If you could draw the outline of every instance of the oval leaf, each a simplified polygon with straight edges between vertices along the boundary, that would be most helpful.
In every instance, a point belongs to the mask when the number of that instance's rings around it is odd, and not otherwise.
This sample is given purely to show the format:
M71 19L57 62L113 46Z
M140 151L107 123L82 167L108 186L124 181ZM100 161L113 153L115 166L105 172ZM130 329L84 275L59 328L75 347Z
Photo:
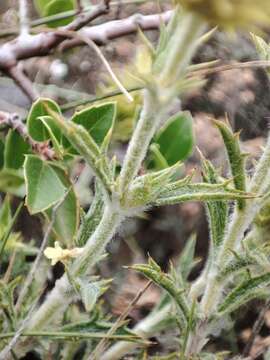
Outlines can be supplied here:
M53 228L58 241L62 244L64 244L68 247L73 246L75 236L77 232L79 224L79 220L80 210L78 201L75 193L73 188L69 180L63 170L59 168L54 166L53 169L57 174L62 183L69 191L61 205L58 207ZM51 216L51 211L49 210L47 215Z
M61 140L61 133L60 129L56 127L50 119L48 112L46 109L45 104L51 109L55 112L60 114L61 111L58 105L53 101L49 99L41 98L34 102L30 110L27 120L27 127L29 135L35 140L41 142L50 139L50 135L46 127L40 120L40 118L45 116L47 121L45 122L50 126L51 130L56 138L56 139Z
M29 154L31 151L29 144L25 142L25 141L17 132L13 130L9 130L6 140L4 154L4 162L5 168L15 169L19 169L23 164L25 159L25 154Z
M75 6L74 5L74 0L50 0L52 1L44 0L35 0L35 5L41 16L45 17L50 16L51 16L62 13L67 11L74 10ZM72 16L71 16L64 19L58 20L53 21L48 24L51 27L55 27L62 26L66 25L72 21L74 17Z
M115 119L116 113L116 106L114 102L110 102L105 104L90 107L75 113L73 117L72 116L72 121L84 127L92 137L98 145L101 145L103 141L109 130L113 127Z
M174 165L174 164L187 158L190 154L192 150L194 142L193 127L193 123L191 115L189 112L180 112L169 119L164 126L158 133L155 139L155 143L159 146L159 150L162 155L166 160L169 166Z
M27 155L24 165L25 176L26 186L26 204L28 208L30 213L33 214L43 211L49 208L62 199L64 195L66 188L61 181L58 176L54 169L49 165L36 156L32 155Z
M18 196L24 196L25 191L24 190L24 179L22 175L19 171L12 169L4 169L0 171L0 191L9 193L14 194Z

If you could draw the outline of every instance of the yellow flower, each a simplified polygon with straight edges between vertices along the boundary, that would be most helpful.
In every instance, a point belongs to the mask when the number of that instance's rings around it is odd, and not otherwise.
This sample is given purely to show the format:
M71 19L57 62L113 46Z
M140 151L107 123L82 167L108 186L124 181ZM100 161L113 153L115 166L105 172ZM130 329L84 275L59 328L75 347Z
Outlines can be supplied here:
M60 261L62 262L71 258L75 258L83 252L83 248L63 249L61 247L58 242L55 242L55 243L54 247L47 247L44 252L44 254L47 258L51 260L51 262L52 266L56 264L59 260Z
M220 25L228 29L239 27L253 29L260 25L265 25L270 24L270 0L176 0L188 10L198 14L214 25Z

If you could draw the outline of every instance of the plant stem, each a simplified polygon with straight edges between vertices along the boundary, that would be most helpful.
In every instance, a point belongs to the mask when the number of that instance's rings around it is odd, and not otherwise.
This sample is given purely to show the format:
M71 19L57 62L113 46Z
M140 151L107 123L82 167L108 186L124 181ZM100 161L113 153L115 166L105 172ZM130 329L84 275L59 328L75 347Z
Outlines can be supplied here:
M78 341L78 339L104 339L102 338L113 339L122 340L129 339L134 341L138 340L140 343L140 339L137 336L133 335L108 335L105 333L97 333L89 332L91 333L83 332L78 332L58 331L27 331L22 333L20 336L23 337L48 337L55 340L55 341L59 341L63 339L73 341ZM7 332L9 333L0 334L0 339L4 339L8 338L13 337L15 333L13 332Z
M118 209L113 206L106 205L102 219L96 230L85 245L83 254L77 259L75 261L71 269L72 275L77 276L84 274L95 265L100 258L104 252L106 246L111 239L115 234L118 227L123 220L123 217Z
M67 103L61 106L61 110L65 111L68 110L81 106L97 102L98 101L106 100L107 99L116 96L120 95L123 93L119 90L114 90L116 91L109 92L99 96L93 96L91 99L90 96L86 99L75 100ZM138 86L137 87L127 88L127 91L130 92L135 92L143 89L142 87Z
M129 189L129 185L138 173L151 141L159 124L169 111L169 107L173 99L177 95L174 91L175 87L175 79L181 72L185 70L198 44L198 38L204 27L204 23L195 16L191 15L186 15L181 26L177 26L176 32L173 36L173 41L169 50L169 56L170 62L166 65L163 77L167 74L173 77L173 81L169 82L168 89L161 87L144 89L144 102L142 112L131 140L125 157L124 162L119 178L119 183L120 197L127 194ZM112 194L112 202L107 199L103 216L93 235L89 238L85 246L83 254L74 261L70 268L70 275L75 277L87 275L91 269L100 258L103 253L106 246L115 233L118 227L123 220L126 214L121 208L118 202L118 194ZM61 279L57 281L55 287L41 306L38 311L34 314L26 331L31 331L37 329L41 329L55 317L61 317L63 313L71 302L77 298L76 294L65 273ZM148 317L137 326L135 330L138 334L146 337L150 336L152 332L156 332L159 324L163 324L172 306L166 306L166 307ZM114 357L110 357L110 350L104 355L104 359L115 359L119 358L119 353L124 354L130 347L134 348L134 344L124 343L116 344L115 350L111 350L113 354L118 354ZM181 41L178 40L181 34ZM169 93L172 95L165 95Z
M150 337L168 326L166 319L168 320L170 313L172 309L171 304L168 304L158 311L152 314L149 314L147 317L137 324L133 330L134 333L146 339ZM118 342L110 348L101 356L100 360L116 360L121 359L124 355L133 350L138 346L138 344L129 342ZM172 325L174 320L171 320Z
M13 228L15 223L22 208L24 204L22 201L17 208L15 213L6 230L3 236L0 240L0 258L2 257L4 250L8 240Z
M170 45L168 53L160 78L162 82L175 81L179 79L183 74L190 63L193 56L198 45L198 39L202 34L205 28L205 22L199 17L195 14L191 13L186 13L182 17L182 12L177 21L177 26L170 40L169 45Z
M74 263L71 267L70 272L72 276L86 275L89 270L93 267L100 258L107 244L115 233L117 228L121 221L122 217L109 206L106 206L102 219L95 231L86 244L84 252ZM42 328L52 320L55 316L61 316L71 302L75 300L77 296L73 287L70 283L66 274L56 282L56 283L54 288L39 309L33 316L27 327L27 330L39 329Z
M207 287L201 303L202 309L206 317L215 309L222 293L222 284L218 283L217 278L221 269L229 260L232 255L230 250L237 250L243 237L245 232L250 225L259 209L262 198L255 198L253 199L247 200L247 206L242 211L235 209L227 234L221 247L217 255L217 260L213 264L212 269L210 269ZM257 167L247 191L254 194L263 195L270 185L270 180L269 176L270 168L270 136L268 139L267 145Z
M45 233L38 253L29 273L24 282L18 297L15 308L16 312L18 313L21 306L27 294L32 283L39 266L42 258L45 247L46 247L55 222L56 218L57 211L64 201L68 195L70 191L70 189L68 189L59 203L53 208L52 213L51 220L47 228Z
M151 90L145 89L144 92L144 102L143 107L140 118L138 122L133 136L130 142L124 162L120 175L119 179L119 183L120 193L124 194L131 182L137 174L148 149L151 140L156 130L159 123L166 113L167 107L161 105L159 100L157 94Z

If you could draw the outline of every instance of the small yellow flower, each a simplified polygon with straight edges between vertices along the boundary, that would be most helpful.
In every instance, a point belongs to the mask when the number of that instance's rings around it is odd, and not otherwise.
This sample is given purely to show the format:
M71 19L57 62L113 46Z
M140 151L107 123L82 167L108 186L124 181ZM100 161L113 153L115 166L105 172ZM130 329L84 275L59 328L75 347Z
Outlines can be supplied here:
M176 0L188 10L198 14L214 25L220 25L223 27L231 29L238 27L253 29L260 25L265 25L270 24L270 0Z
M71 258L75 258L83 252L83 248L63 249L61 247L58 242L55 242L54 247L47 247L44 252L44 254L47 258L51 260L51 264L52 266L56 264L59 261L63 262Z

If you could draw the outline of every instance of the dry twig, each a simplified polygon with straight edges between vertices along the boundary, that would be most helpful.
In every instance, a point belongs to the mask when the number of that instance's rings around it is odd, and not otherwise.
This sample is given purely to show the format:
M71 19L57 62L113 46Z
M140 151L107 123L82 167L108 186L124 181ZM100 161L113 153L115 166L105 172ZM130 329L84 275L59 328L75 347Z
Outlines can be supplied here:
M45 142L42 143L34 141L29 135L27 129L25 125L17 114L12 114L0 111L0 125L6 125L11 128L18 132L26 142L30 145L33 152L37 153L43 157L44 159L51 160L55 158L55 153L53 149Z
M94 351L87 360L95 360L99 359L101 355L104 351L106 348L108 337L112 336L115 332L123 323L126 318L130 312L142 296L152 284L152 280L149 280L143 289L141 289L131 302L129 304L127 307L118 318L114 324L109 330L107 334L107 337L102 339L98 344Z
M248 342L245 347L243 352L243 356L247 356L249 355L254 343L256 338L260 331L264 323L265 315L268 310L269 310L270 304L270 300L268 300L263 307L252 329L252 332L248 341Z

